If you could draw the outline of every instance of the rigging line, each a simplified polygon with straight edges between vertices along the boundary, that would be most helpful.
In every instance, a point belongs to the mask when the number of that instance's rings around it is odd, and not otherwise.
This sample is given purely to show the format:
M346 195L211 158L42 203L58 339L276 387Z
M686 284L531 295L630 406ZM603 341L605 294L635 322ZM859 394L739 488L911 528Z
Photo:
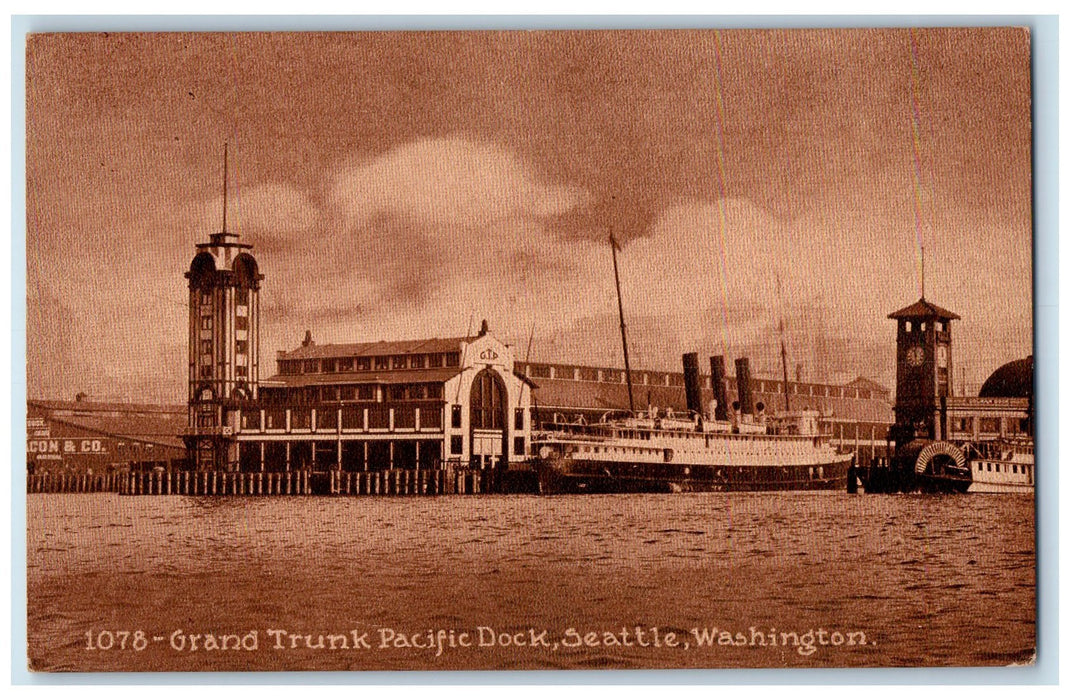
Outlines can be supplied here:
M713 36L714 68L714 86L716 129L717 183L719 187L717 204L718 222L718 239L720 256L722 325L720 329L722 354L728 357L728 288L727 277L728 273L726 235L727 229L727 217L725 203L727 195L727 181L725 157L725 136L724 132L725 114L721 53L722 35L721 31L715 31Z
M923 267L922 186L921 139L920 131L921 123L919 66L918 46L917 42L918 34L916 28L911 28L909 33L911 65L910 75L911 91L911 129L913 152L913 175L914 195L913 199L915 235L916 270ZM924 299L924 283L922 269L920 288Z

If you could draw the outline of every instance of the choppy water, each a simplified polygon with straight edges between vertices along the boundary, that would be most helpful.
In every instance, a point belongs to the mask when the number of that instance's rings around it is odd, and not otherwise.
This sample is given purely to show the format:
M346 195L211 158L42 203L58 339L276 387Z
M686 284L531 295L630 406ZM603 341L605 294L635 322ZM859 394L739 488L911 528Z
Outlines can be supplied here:
M354 498L304 497L240 498L125 497L109 494L28 496L28 656L37 670L252 670L465 669L992 665L1028 662L1035 646L1035 548L1033 499L1020 496L891 496L791 493L532 497ZM226 650L189 650L191 634L232 634ZM87 649L110 641L101 631L130 632L126 649ZM336 634L334 650L306 648L305 635ZM728 629L730 644L701 645L692 630L706 630L717 642ZM494 646L480 646L480 627L493 628ZM255 650L229 649L239 638ZM371 649L352 648L364 634Z

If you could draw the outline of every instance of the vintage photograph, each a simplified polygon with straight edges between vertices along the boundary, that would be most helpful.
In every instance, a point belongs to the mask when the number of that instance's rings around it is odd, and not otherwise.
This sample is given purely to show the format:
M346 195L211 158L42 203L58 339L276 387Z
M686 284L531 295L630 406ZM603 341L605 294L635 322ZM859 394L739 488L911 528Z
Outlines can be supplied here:
M1031 30L1021 27L32 34L26 39L26 664L33 673L120 671L377 671L1000 667L1035 664L1037 651L1035 487L1054 466L1035 462Z

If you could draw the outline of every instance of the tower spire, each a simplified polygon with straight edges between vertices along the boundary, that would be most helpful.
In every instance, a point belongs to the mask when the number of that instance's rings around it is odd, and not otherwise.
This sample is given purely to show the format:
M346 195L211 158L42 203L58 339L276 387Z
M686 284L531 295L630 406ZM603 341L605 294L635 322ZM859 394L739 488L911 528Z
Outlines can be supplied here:
M925 251L924 246L920 246L921 254L921 299L924 300L925 298Z
M225 140L224 147L224 162L223 185L223 198L222 221L222 233L227 234L227 228L226 218L227 212L227 179L228 144Z

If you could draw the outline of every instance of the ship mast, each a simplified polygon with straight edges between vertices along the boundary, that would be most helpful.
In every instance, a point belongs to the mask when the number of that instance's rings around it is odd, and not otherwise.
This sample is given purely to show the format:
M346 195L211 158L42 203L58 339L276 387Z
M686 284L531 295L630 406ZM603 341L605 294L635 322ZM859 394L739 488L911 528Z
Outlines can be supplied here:
M633 393L633 389L626 335L626 327L624 318L617 259L616 253L619 249L619 246L611 232L609 239L613 258L614 274L617 294L624 361L630 413L634 415L635 411Z
M790 412L790 399L788 383L787 356L784 335L783 306L781 284L779 274L776 275L777 292L780 309L779 328L783 383L785 413Z

